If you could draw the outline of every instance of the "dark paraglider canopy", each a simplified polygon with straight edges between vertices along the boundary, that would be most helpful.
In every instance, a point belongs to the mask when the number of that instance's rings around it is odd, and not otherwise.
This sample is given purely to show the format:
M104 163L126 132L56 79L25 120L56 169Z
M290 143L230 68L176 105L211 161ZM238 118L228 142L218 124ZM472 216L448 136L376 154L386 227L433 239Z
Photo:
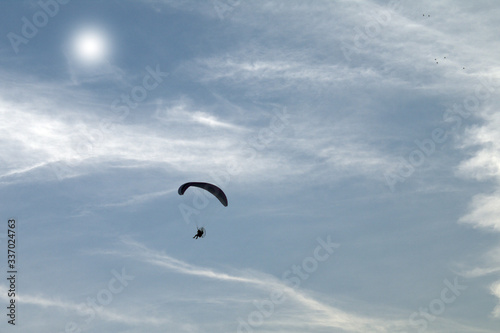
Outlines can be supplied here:
M190 187L192 186L204 189L214 195L224 206L228 206L228 202L227 198L225 194L220 188L215 185L209 183L201 182L189 182L180 186L178 190L179 195L183 195L186 190Z

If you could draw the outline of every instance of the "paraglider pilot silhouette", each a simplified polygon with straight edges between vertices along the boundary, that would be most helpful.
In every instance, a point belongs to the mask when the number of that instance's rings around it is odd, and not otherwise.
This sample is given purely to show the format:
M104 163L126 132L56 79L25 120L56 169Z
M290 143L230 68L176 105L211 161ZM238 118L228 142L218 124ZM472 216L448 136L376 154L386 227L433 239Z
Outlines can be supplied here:
M193 238L198 239L199 237L203 238L205 236L206 232L204 228L202 227L203 228L199 228L197 229L197 233L194 237L193 235Z
M188 188L192 186L201 188L209 192L215 196L224 206L228 206L228 201L226 196L220 188L215 185L207 183L201 182L191 182L183 184L179 187L178 192L179 195L183 195ZM203 227L199 228L197 226L197 234L192 238L196 239L205 237L206 232Z

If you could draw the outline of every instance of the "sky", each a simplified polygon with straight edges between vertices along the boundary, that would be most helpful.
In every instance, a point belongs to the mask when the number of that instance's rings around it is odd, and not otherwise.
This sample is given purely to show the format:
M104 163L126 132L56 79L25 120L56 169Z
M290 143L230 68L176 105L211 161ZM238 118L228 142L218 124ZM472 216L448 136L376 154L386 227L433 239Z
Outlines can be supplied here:
M377 0L330 1L154 0L70 0L10 1L0 1L0 249L1 332L169 332L255 332L494 333L500 328L500 63L500 4L494 0L387 1ZM225 208L209 192L192 188L178 196L178 187L191 180L217 184L227 195L229 205ZM9 273L7 251L15 238L15 273ZM205 238L193 239L198 226L207 229Z

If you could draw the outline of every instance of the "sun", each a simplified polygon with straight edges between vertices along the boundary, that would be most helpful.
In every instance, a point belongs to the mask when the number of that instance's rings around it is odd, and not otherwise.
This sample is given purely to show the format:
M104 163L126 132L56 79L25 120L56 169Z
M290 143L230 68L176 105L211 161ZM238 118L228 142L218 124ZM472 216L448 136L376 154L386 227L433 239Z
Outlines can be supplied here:
M85 28L76 33L73 40L73 53L79 60L87 64L93 64L101 62L105 60L109 54L109 42L105 33L97 28Z

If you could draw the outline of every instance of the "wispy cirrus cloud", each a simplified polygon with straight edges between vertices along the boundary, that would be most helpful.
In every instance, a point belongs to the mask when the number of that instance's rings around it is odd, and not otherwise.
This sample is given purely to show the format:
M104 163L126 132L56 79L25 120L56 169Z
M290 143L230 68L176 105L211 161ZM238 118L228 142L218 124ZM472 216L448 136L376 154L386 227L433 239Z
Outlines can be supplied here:
M123 323L131 325L149 325L158 326L167 324L171 322L171 319L164 317L160 318L149 316L145 313L139 316L135 310L133 314L129 313L125 313L122 309L115 309L110 306L100 306L99 310L97 311L84 303L78 303L67 300L63 300L57 297L44 295L40 294L36 295L22 294L15 297L22 304L35 306L41 309L50 309L50 311L57 311L64 315L70 312L83 318L94 318L94 316L106 322ZM0 285L0 299L9 300L6 295L8 290L7 286Z
M147 163L157 165L165 164L183 170L187 164L191 170L206 170L208 165L219 168L231 163L241 166L239 180L248 175L264 172L281 177L287 172L294 175L308 172L310 165L304 161L297 161L292 168L289 161L301 151L305 156L316 150L314 161L324 160L340 168L362 171L373 171L376 164L383 168L385 159L381 152L376 152L370 147L357 144L355 139L338 125L339 131L332 131L329 123L313 125L313 129L299 118L293 116L294 110L288 109L291 116L284 125L284 131L263 139L260 130L269 130L270 120L259 129L253 130L245 124L237 124L217 117L209 109L183 98L161 105L153 115L142 124L134 125L121 121L115 121L109 129L103 126L111 113L107 105L93 105L92 113L66 99L64 94L57 96L49 103L42 103L44 99L43 81L28 99L21 102L0 99L0 114L5 146L17 148L5 151L3 157L9 163L4 163L1 177L6 181L12 181L21 174L45 168L49 170L62 168L74 175L84 175L88 166L98 163L105 165L109 163ZM247 159L245 149L253 149L256 140L271 141L264 149L259 148L252 160ZM319 139L311 135L319 132L326 134ZM84 105L87 97L82 95L79 103ZM56 88L53 84L46 89L52 91ZM71 113L62 114L71 108ZM202 160L196 156L206 156ZM264 113L263 118L271 117ZM25 89L20 86L16 89Z
M64 168L73 170L73 175L85 174L86 164L134 161L159 165L165 164L183 169L186 164L206 170L207 165L218 166L241 155L237 150L242 146L249 131L244 127L221 119L199 105L187 105L180 100L160 123L155 115L144 119L144 124L135 125L116 118L108 105L96 105L90 96L79 95L79 103L75 104L65 93L55 94L52 100L46 100L47 93L53 94L54 90L75 92L72 88L39 82L38 86L32 90L29 98L20 100L0 96L0 115L3 147L9 147L3 151L2 157L4 161L0 176L6 181L25 173L60 163L68 164ZM27 90L32 83L28 87L18 83L16 87L10 89L13 96L22 96L18 92ZM197 156L207 156L203 160Z
M164 196L171 193L178 192L174 189L170 190L162 191L160 191L132 196L132 197L120 202L107 203L99 205L101 207L121 207L132 206L152 200L156 198Z
M283 309L279 314L269 319L269 327L283 327L284 323L292 332L305 325L319 329L339 329L343 331L358 332L364 331L377 332L391 332L395 329L401 329L407 326L407 322L403 320L371 318L342 310L317 299L309 291L291 287L286 281L280 280L271 275L251 270L234 270L227 272L191 264L158 251L153 250L130 238L124 237L121 242L126 246L124 250L99 250L92 253L102 255L104 254L129 258L145 263L163 268L174 273L193 276L203 279L240 284L254 287L258 290L270 293L277 292L282 292L285 296L286 303L281 305ZM224 291L218 290L219 298Z
M153 117L158 120L163 124L167 126L176 126L189 124L194 125L198 125L214 129L223 130L229 130L243 132L248 132L248 128L234 124L229 121L225 121L208 110L199 110L200 107L186 97L181 98L171 102L167 105L158 105L157 109Z
M162 268L177 274L192 276L202 279L252 287L261 292L272 294L278 292L283 293L284 302L277 305L279 312L274 312L267 318L262 328L273 329L282 329L286 327L289 332L302 332L305 327L319 331L328 330L333 330L341 332L374 332L385 333L400 332L415 329L407 314L399 309L386 309L386 313L391 314L372 317L343 310L327 303L333 301L331 296L327 297L327 301L307 290L291 286L285 281L268 274L252 270L233 269L229 271L225 271L191 264L173 257L165 253L154 250L128 237L124 237L120 240L126 248L121 250L98 250L91 252L94 254L124 257ZM457 332L491 333L492 331L485 329L480 329L445 318L436 318L428 332L447 332L451 328ZM229 298L224 298L224 289L215 288L217 302L211 302L211 304L224 307L229 304L249 302L258 303L255 298L259 299L264 296L248 295L238 295L232 292ZM191 298L192 302L200 302L210 301L211 297L206 295L203 299ZM189 297L182 300L189 302Z

